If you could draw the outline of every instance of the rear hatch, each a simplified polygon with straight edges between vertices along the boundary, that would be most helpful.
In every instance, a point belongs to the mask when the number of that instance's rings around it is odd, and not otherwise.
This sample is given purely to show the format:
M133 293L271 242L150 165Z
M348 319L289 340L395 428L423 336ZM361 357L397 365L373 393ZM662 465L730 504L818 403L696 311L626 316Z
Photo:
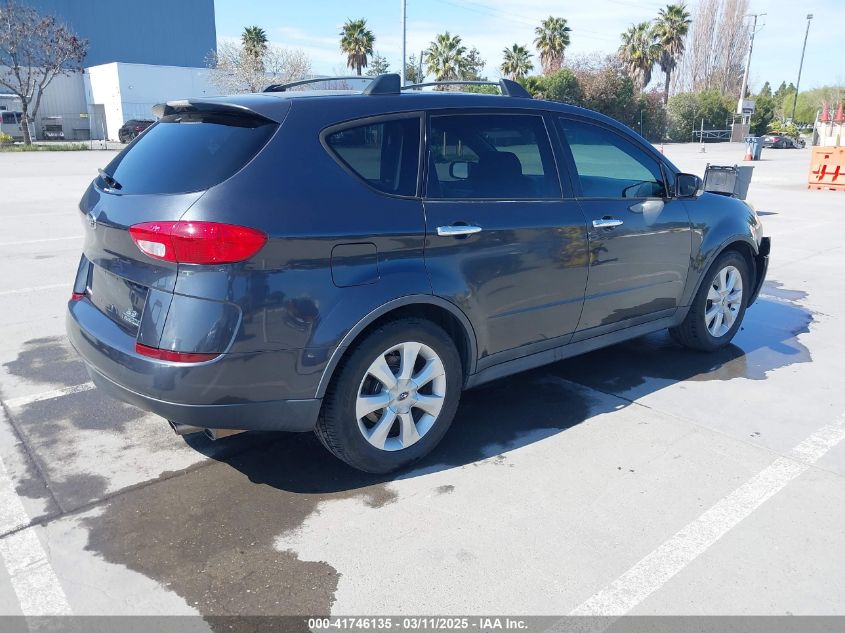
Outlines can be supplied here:
M148 297L152 292L173 293L179 263L150 256L142 251L130 233L130 227L145 223L172 227L208 189L225 181L245 166L266 144L278 127L277 122L243 106L230 103L185 101L159 107L160 121L150 127L104 168L86 192L80 204L85 234L81 275L84 279L85 293L93 304L124 330L133 335L138 333ZM76 291L80 292L78 276Z

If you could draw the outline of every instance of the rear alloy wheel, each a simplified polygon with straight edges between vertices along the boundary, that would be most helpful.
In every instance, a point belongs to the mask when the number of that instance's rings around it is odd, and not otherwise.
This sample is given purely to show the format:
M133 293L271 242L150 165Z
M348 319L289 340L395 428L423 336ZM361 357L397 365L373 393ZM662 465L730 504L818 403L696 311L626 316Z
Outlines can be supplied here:
M408 341L385 350L373 361L361 383L356 401L356 416L359 429L367 441L379 450L392 451L406 449L418 442L434 425L445 401L446 389L445 368L442 361L433 349L420 343Z
M323 444L336 456L354 467L368 472L383 473L403 467L427 454L440 440L448 428L456 411L462 385L462 368L460 358L452 340L440 327L428 321L412 318L390 322L373 331L345 359L326 395L322 413L316 431Z
M729 251L720 255L705 275L705 281L699 289L685 319L679 326L670 329L670 333L675 340L685 346L704 351L714 351L727 345L738 331L746 309L748 296L745 290L750 288L750 272L746 259L737 251Z

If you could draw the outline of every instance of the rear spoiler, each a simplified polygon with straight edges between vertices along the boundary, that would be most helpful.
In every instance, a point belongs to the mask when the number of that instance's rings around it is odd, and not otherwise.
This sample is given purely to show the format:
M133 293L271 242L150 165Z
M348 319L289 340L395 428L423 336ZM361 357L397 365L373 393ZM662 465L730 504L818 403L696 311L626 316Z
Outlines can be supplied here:
M244 99L245 102L238 102L219 100L197 99L181 99L158 104L152 108L153 114L158 118L179 114L196 113L216 113L243 117L264 122L279 123L286 113L285 102L280 100L274 100L272 104L262 100L252 100Z

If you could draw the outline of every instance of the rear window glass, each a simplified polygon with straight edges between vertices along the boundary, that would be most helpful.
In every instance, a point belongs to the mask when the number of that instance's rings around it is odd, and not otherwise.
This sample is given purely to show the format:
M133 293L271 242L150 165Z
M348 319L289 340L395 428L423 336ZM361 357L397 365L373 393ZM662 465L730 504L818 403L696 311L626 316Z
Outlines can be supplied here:
M207 189L229 178L254 157L266 143L277 126L273 123L239 116L203 114L183 114L166 117L149 129L110 163L105 170L120 186L119 194L184 193ZM100 178L98 184L103 187L109 186Z
M383 192L397 195L412 196L416 195L420 136L420 121L417 117L392 120L346 128L328 135L325 141L340 161L371 186Z

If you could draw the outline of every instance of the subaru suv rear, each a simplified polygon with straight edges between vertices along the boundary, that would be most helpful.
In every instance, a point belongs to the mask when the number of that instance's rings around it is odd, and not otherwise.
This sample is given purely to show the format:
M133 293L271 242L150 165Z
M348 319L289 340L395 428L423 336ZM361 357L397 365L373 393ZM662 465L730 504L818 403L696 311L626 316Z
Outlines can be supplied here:
M431 451L452 424L462 389L667 327L683 345L708 352L728 344L760 290L768 262L769 243L753 210L739 199L703 193L698 177L682 173L634 132L604 116L565 105L534 100L516 83L501 81L503 96L400 90L398 75L383 75L362 92L291 91L276 85L263 94L170 102L157 107L159 120L101 171L79 203L86 239L68 310L67 332L98 388L167 419L179 433L210 429L221 435L240 430L315 431L327 449L356 468L381 473L407 465Z

